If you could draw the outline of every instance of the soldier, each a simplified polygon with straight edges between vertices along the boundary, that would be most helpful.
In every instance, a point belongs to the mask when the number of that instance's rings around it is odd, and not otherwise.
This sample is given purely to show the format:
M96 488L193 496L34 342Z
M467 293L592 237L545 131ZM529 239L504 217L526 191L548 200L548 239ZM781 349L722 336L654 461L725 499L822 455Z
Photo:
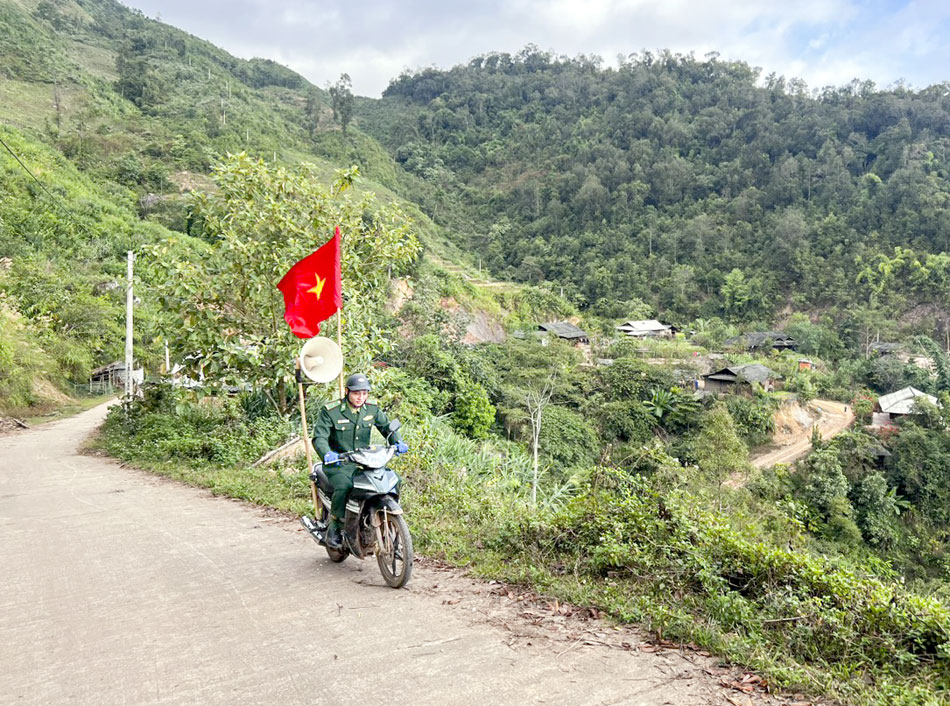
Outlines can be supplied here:
M371 387L368 378L362 374L352 374L345 383L346 393L343 399L327 403L321 410L314 427L313 445L324 460L324 470L333 487L329 526L326 541L328 547L339 550L342 546L342 528L347 498L353 486L353 476L358 467L355 463L336 464L341 454L370 446L371 427L376 427L384 437L389 433L387 416L376 403L367 401ZM389 439L395 443L397 454L407 453L408 446L395 431Z

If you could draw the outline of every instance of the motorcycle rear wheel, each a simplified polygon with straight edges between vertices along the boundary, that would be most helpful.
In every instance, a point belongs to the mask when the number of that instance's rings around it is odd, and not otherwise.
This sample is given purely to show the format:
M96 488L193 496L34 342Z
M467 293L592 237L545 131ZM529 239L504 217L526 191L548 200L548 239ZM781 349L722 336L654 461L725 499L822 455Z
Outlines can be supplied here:
M386 513L387 522L380 528L383 538L383 546L377 546L376 551L378 565L382 575L387 584L394 588L399 588L405 585L411 577L413 560L413 552L412 539L406 521L402 515L395 515Z

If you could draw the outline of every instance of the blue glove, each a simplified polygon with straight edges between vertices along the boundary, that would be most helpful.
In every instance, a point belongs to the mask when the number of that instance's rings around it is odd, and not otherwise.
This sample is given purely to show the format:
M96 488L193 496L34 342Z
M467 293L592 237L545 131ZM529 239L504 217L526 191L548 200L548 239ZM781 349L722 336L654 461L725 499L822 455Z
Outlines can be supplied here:
M333 451L329 451L324 457L324 464L332 464L338 461L340 457L338 453Z
M403 454L407 453L409 449L408 445L404 442L399 442L396 446L396 454Z

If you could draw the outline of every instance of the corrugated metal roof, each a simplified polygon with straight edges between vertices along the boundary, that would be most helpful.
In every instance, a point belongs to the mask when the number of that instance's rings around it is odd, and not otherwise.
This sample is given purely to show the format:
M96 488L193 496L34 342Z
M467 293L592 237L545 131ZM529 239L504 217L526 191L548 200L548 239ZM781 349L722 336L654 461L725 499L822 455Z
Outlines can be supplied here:
M113 362L102 366L90 372L90 376L94 376L108 372L118 370L125 370L125 363L122 361L115 361Z
M892 393L882 396L878 400L878 404L882 412L890 414L909 414L913 412L913 408L917 399L921 397L927 398L933 404L938 404L937 398L912 387L907 387Z
M588 338L588 334L571 323L565 322L552 322L539 325L539 329L549 332L561 338L567 339Z
M787 335L781 332L771 331L760 331L758 332L748 332L741 335L727 339L724 343L729 346L742 344L750 348L755 348L763 346L766 342L771 341L774 346L781 347L797 346L797 343Z
M616 327L619 330L627 332L655 332L668 330L672 327L656 320L630 320Z
M734 381L741 380L749 382L763 383L770 379L774 379L778 377L774 372L762 364L753 363L737 366L730 366L703 376L704 378L723 381Z
M765 365L754 363L736 367L739 377L747 381L761 383L773 378L777 377L775 373L765 366Z

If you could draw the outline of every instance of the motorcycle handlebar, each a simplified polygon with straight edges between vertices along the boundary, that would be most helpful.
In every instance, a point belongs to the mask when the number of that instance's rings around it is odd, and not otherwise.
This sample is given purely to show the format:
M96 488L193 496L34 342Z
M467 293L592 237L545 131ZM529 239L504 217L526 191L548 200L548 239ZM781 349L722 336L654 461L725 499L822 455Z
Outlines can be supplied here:
M338 455L338 459L328 464L324 462L323 465L338 465L342 464L345 460L349 459L352 455L364 450L365 449L358 449L356 450L342 453ZM388 448L395 448L398 444L386 444L385 446L388 450Z

